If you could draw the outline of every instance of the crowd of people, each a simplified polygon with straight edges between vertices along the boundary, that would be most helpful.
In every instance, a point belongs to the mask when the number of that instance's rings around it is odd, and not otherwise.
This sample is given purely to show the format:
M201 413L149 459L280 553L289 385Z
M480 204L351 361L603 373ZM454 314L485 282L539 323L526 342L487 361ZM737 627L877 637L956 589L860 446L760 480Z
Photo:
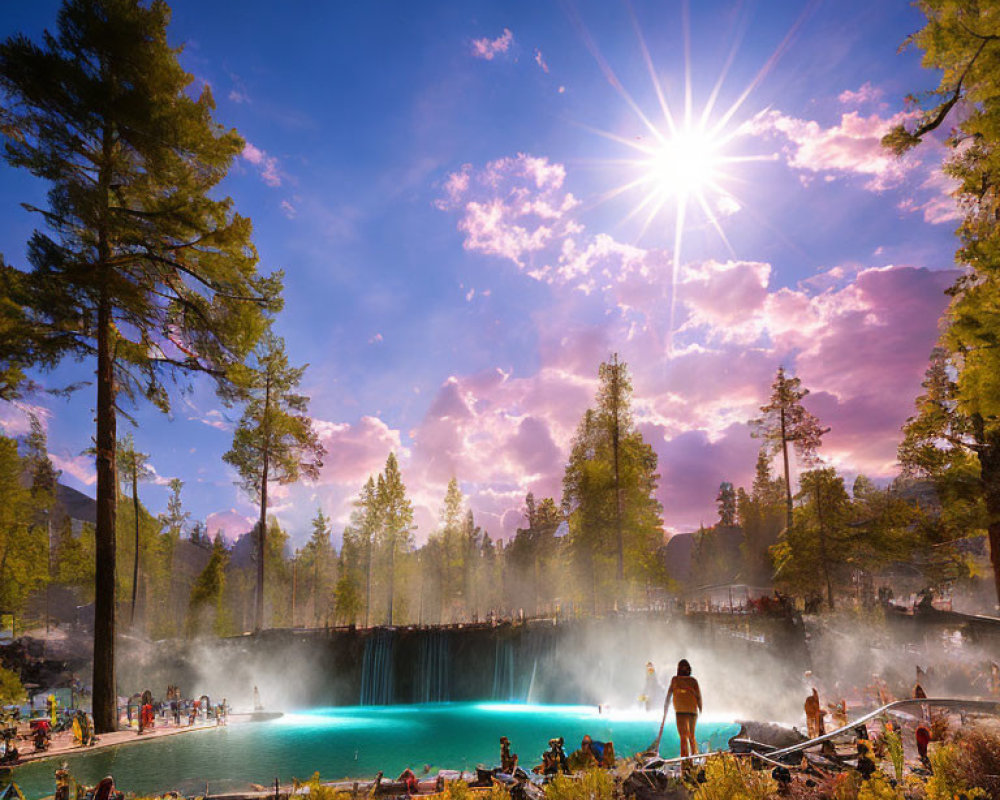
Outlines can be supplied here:
M213 704L207 695L188 698L183 697L179 687L170 684L167 688L165 698L161 700L153 698L151 691L147 689L124 700L120 709L120 720L129 727L136 727L139 735L151 730L159 724L180 727L184 724L192 726L199 722L214 721L216 725L227 725L230 707L225 697L219 704Z

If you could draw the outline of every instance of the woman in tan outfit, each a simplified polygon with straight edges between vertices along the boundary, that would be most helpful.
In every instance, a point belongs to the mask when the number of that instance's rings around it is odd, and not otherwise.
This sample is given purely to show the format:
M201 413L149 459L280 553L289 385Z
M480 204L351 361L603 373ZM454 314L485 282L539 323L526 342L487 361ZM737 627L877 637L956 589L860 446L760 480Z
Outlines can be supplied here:
M666 714L672 699L680 743L680 755L683 757L697 754L698 750L695 733L697 716L702 710L702 699L698 682L691 674L691 666L685 658L678 663L677 674L671 679L664 706Z

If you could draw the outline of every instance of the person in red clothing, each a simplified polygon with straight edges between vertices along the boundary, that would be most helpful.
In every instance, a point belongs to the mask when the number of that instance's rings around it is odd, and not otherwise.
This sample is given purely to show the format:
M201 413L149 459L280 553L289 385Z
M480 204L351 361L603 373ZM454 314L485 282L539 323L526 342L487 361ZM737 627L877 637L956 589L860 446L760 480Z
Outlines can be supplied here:
M691 666L685 658L678 662L677 673L671 680L664 704L665 714L672 700L680 743L680 753L682 757L698 754L698 750L695 733L697 716L702 710L702 698L698 682L691 674Z

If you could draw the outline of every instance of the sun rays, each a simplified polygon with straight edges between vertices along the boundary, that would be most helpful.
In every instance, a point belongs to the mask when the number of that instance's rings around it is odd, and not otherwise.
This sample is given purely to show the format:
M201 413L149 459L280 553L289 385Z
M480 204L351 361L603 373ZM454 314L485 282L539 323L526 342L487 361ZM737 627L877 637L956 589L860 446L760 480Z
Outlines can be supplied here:
M701 216L697 224L711 227L731 257L737 257L724 229L724 220L748 205L733 188L740 180L739 165L747 162L775 160L775 154L757 154L741 151L740 141L746 130L738 115L751 94L781 56L815 3L810 2L769 58L727 109L716 115L716 105L740 44L742 25L703 107L696 110L693 96L689 12L687 1L681 7L684 53L683 100L671 105L633 9L625 0L637 43L658 102L659 115L645 111L620 81L573 9L570 18L610 85L614 88L646 131L642 136L629 137L588 126L583 127L631 151L627 156L608 160L604 163L622 167L626 179L599 196L598 204L617 198L634 199L622 222L637 225L636 242L658 232L661 239L672 238L672 257L666 352L671 352L679 268L682 263L685 232L691 227L694 214Z

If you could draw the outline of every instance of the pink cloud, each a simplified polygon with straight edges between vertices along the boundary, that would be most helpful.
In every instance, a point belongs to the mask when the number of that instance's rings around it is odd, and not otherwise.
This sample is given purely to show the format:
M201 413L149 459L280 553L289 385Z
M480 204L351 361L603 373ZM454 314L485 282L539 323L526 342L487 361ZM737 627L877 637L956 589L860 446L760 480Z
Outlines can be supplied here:
M879 101L885 95L882 89L872 86L870 82L866 82L856 91L846 90L838 96L838 101L842 104L846 105L859 106L868 103L873 103Z
M759 412L779 363L796 373L812 391L809 406L832 428L824 454L839 466L885 476L892 473L900 425L911 410L946 301L943 291L955 274L905 266L873 268L857 264L827 265L797 287L772 287L772 265L754 260L686 264L678 278L674 331L669 313L673 266L669 254L622 243L605 233L591 234L575 218L577 202L565 202L565 169L545 159L521 155L475 169L468 164L447 178L439 208L457 213L466 249L490 254L517 265L525 275L554 285L551 301L537 320L538 370L520 376L502 369L452 376L441 385L423 420L410 432L414 447L405 469L421 498L422 518L433 521L448 478L458 475L477 515L504 532L517 524L525 492L559 497L562 472L576 425L594 397L597 365L615 351L632 366L635 420L660 457L660 497L669 529L683 529L714 520L714 494L721 480L748 483L758 445L745 424ZM803 141L788 157L843 172L857 171L879 180L896 179L888 161L871 166L862 153L882 155L877 138L885 121L845 114L834 133L808 123L788 128ZM473 237L468 229L477 209L494 208L496 216Z
M319 483L333 483L360 486L369 475L381 471L390 452L395 451L398 455L402 450L399 431L392 429L377 417L363 416L356 424L336 423L315 419L314 426L326 451Z
M31 429L31 424L30 420L32 415L36 417L46 429L52 412L48 409L42 406L21 401L0 403L0 428L6 436L15 437L29 433Z
M449 175L444 186L444 195L436 204L443 210L457 210L463 212L457 227L465 234L464 249L508 259L521 268L527 268L529 259L578 227L565 221L569 213L578 203L572 194L561 190L566 175L563 165L550 163L548 159L520 154L488 163L483 170L476 172L467 164L458 172Z
M959 187L959 183L941 170L936 170L920 185L920 189L930 193L930 197L921 201L912 197L904 198L898 205L901 210L911 212L922 212L924 220L931 224L943 224L960 220L964 216L956 199L956 192Z
M90 486L96 484L96 471L93 455L71 455L66 452L58 453L50 451L49 456L55 467L64 473L71 476L84 485Z
M244 159L257 168L264 183L272 187L279 187L282 182L278 167L278 161L276 157L270 156L264 151L247 141L241 154Z
M539 67L546 73L549 73L549 69L548 65L543 56L542 52L538 49L536 49L534 58Z
M208 535L213 538L217 532L221 531L225 539L231 542L236 540L239 536L252 530L257 521L235 511L236 509L231 508L227 510L214 512L208 515L205 522Z
M471 44L471 53L474 57L489 61L492 61L497 55L508 52L513 42L513 35L510 29L505 28L500 36L495 39L484 38L473 40Z
M913 156L900 159L881 145L881 139L891 127L909 118L910 113L900 113L884 119L877 114L864 117L853 111L841 115L840 123L827 129L815 121L799 119L787 116L776 110L771 110L760 113L744 127L745 132L752 135L779 135L787 139L791 146L785 150L786 162L792 167L814 173L826 173L830 177L840 174L858 174L870 177L864 188L874 191L880 191L900 183L911 169L919 162Z

